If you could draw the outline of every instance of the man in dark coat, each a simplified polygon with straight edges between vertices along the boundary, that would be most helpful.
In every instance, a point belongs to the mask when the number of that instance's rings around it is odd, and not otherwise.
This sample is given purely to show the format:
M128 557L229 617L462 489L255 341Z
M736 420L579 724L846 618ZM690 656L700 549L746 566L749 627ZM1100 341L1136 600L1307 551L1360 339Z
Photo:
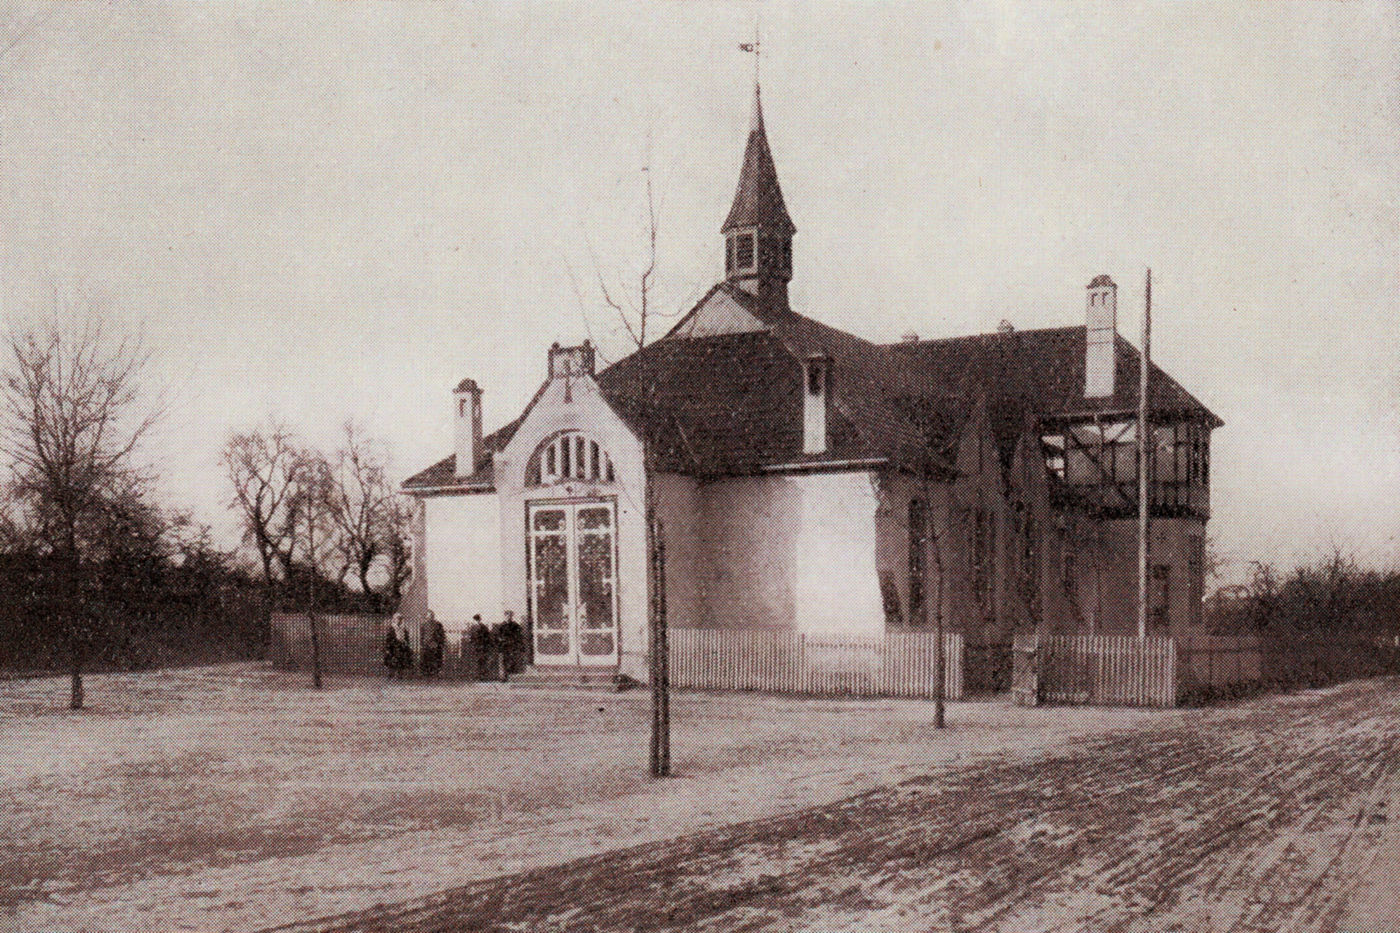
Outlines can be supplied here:
M524 670L525 645L523 627L516 621L512 610L506 610L504 619L496 629L495 636L501 654L502 680L508 680L509 676Z
M432 676L438 673L442 666L446 636L445 630L442 624L437 621L433 612L429 611L422 629L422 648L421 661L422 671L425 676Z
M496 671L499 661L496 652L495 640L490 629L482 620L480 614L475 614L471 625L465 634L466 642L467 666L474 679L482 681L497 679Z

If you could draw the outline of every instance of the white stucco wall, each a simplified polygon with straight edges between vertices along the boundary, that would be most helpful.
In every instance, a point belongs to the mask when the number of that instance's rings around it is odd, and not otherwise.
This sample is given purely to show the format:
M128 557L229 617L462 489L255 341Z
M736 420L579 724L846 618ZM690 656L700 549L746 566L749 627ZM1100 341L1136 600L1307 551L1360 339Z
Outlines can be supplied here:
M488 625L502 620L502 582L500 510L496 495L490 494L433 496L424 500L424 536L426 543L424 562L427 606L448 631L450 637L465 630L473 615L479 613Z
M697 480L691 477L677 474L661 473L653 476L653 500L665 545L667 616L669 626L692 627L703 624L705 610L702 568L706 559L701 532L703 518Z
M796 624L800 631L815 634L879 635L884 631L884 615L876 565L876 521L878 498L869 473L832 473L799 477L802 514L797 546L794 586Z
M780 628L815 634L878 634L884 631L884 615L876 566L876 524L878 501L868 472L780 476L738 477L700 485L701 516L697 524L703 552L697 567L704 625L728 628Z
M758 476L728 478L704 483L699 487L701 516L698 522L702 559L696 567L704 608L701 626L736 629L796 629L794 583L796 568L796 541L803 511L799 503L801 492L799 483L792 477Z

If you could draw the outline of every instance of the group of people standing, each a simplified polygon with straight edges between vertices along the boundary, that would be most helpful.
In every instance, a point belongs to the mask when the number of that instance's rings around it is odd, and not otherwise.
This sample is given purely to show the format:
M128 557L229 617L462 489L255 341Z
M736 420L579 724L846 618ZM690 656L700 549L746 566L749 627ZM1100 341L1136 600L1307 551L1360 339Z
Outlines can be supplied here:
M525 670L525 646L524 629L514 618L513 611L507 610L503 621L494 627L487 627L479 614L473 616L473 623L464 634L462 652L465 668L478 680L508 680L510 675Z
M508 610L503 621L493 628L486 625L479 614L473 616L473 623L463 635L461 653L464 670L475 680L507 680L511 674L524 670L526 656L525 633L523 627L515 621L513 612ZM413 671L415 664L413 644L401 613L395 613L386 633L383 651L383 662L391 679L403 679ZM430 610L421 629L421 655L418 666L424 676L433 676L441 670L446 648L446 631Z

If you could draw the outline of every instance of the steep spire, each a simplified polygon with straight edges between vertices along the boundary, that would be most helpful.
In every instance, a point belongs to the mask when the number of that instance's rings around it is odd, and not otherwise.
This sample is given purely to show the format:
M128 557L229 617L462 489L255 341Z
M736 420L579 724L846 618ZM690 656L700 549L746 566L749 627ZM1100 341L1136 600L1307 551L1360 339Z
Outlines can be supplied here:
M789 236L795 233L795 227L785 206L764 125L759 86L755 83L753 117L735 199L721 232L726 233L738 227L762 227L763 231Z
M776 307L787 307L787 282L792 278L792 239L796 231L785 205L764 126L759 86L755 81L753 118L734 202L722 229L726 242L726 279Z

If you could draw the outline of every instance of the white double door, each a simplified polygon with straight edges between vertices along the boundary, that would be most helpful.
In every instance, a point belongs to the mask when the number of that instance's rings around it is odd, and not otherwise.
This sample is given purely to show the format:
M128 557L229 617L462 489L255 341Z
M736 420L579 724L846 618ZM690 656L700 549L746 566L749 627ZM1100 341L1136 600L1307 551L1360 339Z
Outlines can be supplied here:
M610 666L618 662L616 559L616 507L612 501L588 501L568 503L531 503L528 509L531 617L533 621L534 662L539 665Z

